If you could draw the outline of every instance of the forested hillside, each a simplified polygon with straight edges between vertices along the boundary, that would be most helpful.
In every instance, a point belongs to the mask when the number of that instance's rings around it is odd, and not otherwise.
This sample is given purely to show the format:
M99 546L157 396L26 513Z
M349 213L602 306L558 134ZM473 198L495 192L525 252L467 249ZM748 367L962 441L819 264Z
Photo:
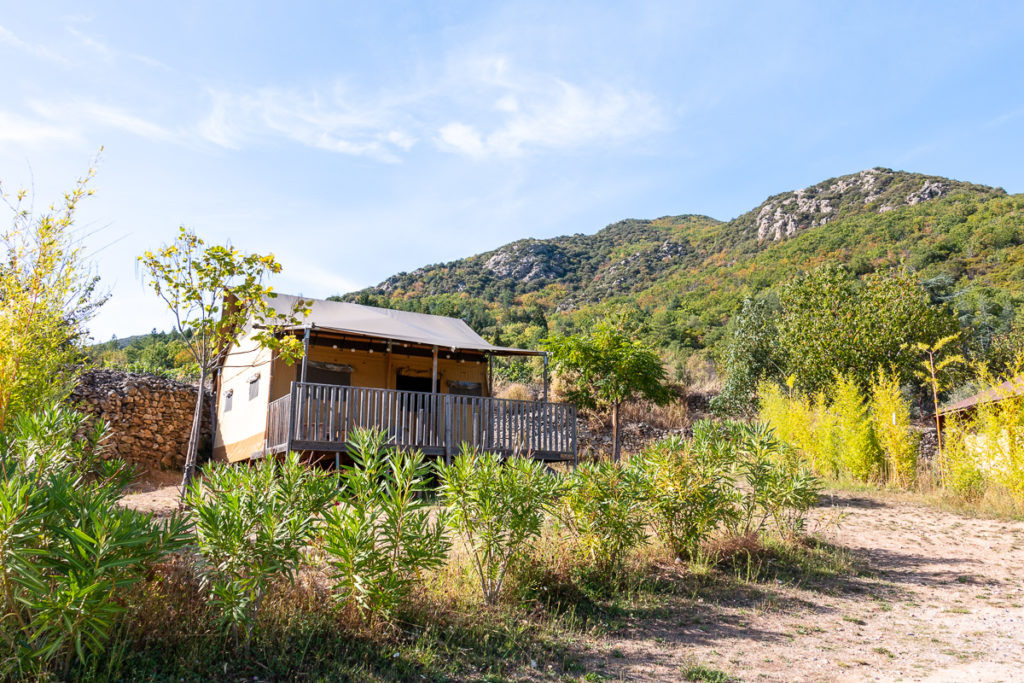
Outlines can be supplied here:
M545 240L523 239L487 253L392 276L379 285L341 297L362 303L462 317L486 336L505 344L534 345L551 331L571 331L594 316L623 305L648 313L651 339L676 363L696 352L707 354L721 348L727 323L746 298L824 262L839 262L860 274L904 266L925 282L935 297L948 300L967 323L1009 327L1024 299L1024 249L1024 195L1007 195L1004 190L936 177L875 168L770 197L757 207L728 222L692 215L620 221L592 235L579 234Z

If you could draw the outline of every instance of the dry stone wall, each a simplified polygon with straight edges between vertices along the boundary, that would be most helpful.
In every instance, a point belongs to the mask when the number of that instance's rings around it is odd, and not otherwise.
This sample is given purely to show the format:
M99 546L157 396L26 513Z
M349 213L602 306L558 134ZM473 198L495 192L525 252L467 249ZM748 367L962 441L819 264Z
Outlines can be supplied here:
M123 459L147 469L176 469L183 466L192 422L197 386L159 377L105 369L96 369L85 372L71 399L82 412L108 421L111 433L107 445L106 457ZM200 460L210 451L211 431L209 406L213 396L207 389L200 445Z

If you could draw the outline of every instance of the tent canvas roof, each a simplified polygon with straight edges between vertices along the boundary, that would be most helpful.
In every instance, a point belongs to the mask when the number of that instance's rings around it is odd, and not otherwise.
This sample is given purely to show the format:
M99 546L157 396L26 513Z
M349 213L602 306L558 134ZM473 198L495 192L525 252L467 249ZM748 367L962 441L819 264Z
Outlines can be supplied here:
M285 329L298 330L308 327L390 340L415 343L454 349L474 350L497 355L543 355L541 351L494 346L477 334L463 320L450 317L374 307L352 303L302 298L311 303L311 311L303 324ZM283 294L279 294L268 303L278 311L290 311L300 297Z
M958 412L972 408L978 405L999 401L1024 394L1024 376L1011 379L1001 384L942 408L938 413L943 414Z

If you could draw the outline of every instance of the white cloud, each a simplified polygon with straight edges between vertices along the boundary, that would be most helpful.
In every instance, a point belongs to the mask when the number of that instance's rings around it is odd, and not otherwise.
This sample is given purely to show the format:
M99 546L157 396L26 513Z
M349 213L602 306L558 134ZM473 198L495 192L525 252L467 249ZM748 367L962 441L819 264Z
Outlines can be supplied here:
M363 156L391 162L397 161L421 138L433 139L440 149L476 158L517 156L536 151L603 146L641 137L665 127L666 117L651 95L611 84L592 86L573 83L547 75L516 71L505 56L482 55L447 64L445 71L427 80L429 87L391 87L374 94L356 92L339 84L328 90L314 89L303 91L270 87L246 91L210 90L210 108L196 129L202 138L219 146L233 149L275 138L346 155Z
M479 132L472 126L462 123L450 123L440 128L440 142L443 147L475 157L482 157L485 152L485 145Z
M415 137L394 124L399 112L386 105L355 106L356 99L339 86L326 96L317 91L302 92L275 88L265 88L248 93L239 94L222 91L211 91L212 106L208 114L199 124L198 132L204 139L223 147L238 148L247 142L266 137L278 137L311 147L348 155L372 157L384 161L398 161L397 152L408 150L415 142Z
M66 130L78 131L92 127L111 128L124 131L137 136L156 141L172 141L180 137L175 133L160 125L118 108L88 100L74 100L66 102L45 102L36 100L29 102L30 108L37 114Z
M65 65L70 63L66 58L54 52L45 46L26 42L4 27L0 24L0 43L6 44L28 54L40 59L60 63Z
M8 112L0 111L0 142L14 142L22 144L33 144L59 142L69 142L78 138L78 132L67 127L25 118Z
M506 95L499 99L494 109L504 115L489 133L483 134L478 127L461 122L452 122L441 127L439 141L443 148L475 157L489 156L512 157L537 149L562 149L607 144L639 137L663 128L666 122L654 99L643 93L606 87L588 89L559 80L546 83L529 83L510 85L520 93L517 97Z

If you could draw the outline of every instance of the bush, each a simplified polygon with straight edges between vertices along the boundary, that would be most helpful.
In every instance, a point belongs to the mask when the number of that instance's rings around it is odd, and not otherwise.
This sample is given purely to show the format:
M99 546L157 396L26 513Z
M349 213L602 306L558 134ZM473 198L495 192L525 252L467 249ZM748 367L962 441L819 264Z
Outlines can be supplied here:
M721 458L713 457L720 452L713 448L701 448L675 435L650 446L641 454L640 461L644 471L647 490L645 495L657 534L676 557L692 559L697 556L700 546L719 524L733 518L736 493ZM699 439L695 433L694 443L728 443Z
M300 563L302 550L312 539L317 529L317 517L335 494L335 480L301 464L298 454L290 452L281 463L270 456L253 465L214 464L207 469L205 476L190 487L186 499L200 556L199 571L213 603L220 610L222 621L238 643L239 629L247 641L263 598L272 582L282 579L292 579Z
M903 396L898 375L880 368L873 378L870 395L870 414L872 426L885 460L889 485L906 488L913 482L916 473L919 436L910 428L910 404Z
M808 509L817 502L821 487L821 482L792 456L792 450L778 439L773 429L768 425L757 423L743 426L737 469L743 476L747 485L740 497L739 513L735 517L737 521L734 532L741 536L761 533L769 522L773 522L779 535L784 538L792 537L803 531Z
M0 662L0 675L16 679L39 674L55 662L66 678L74 656L83 662L88 654L104 651L117 613L125 610L119 598L130 585L142 580L149 569L166 554L185 543L182 521L176 517L159 524L151 516L117 506L133 474L123 462L101 460L106 425L98 424L85 440L74 435L85 428L84 417L68 408L54 408L34 414L16 416L0 442L0 599L4 603L0 634L14 657Z
M776 384L764 383L759 387L760 407L759 419L763 422L772 426L782 440L799 452L816 473L834 478L838 476L842 468L838 457L836 416L830 411L824 393L817 393L812 400L793 390L788 395Z
M539 535L545 514L555 504L559 491L559 481L547 473L542 462L527 458L512 458L504 462L498 454L477 452L464 448L451 465L439 464L440 492L448 512L450 525L463 536L472 555L474 567L480 581L483 596L488 603L494 604L501 594L511 564L521 556L531 540Z
M354 604L365 617L378 615L387 618L409 593L422 571L438 567L444 563L450 544L445 533L445 523L443 518L431 523L430 504L425 496L430 469L421 452L399 452L386 446L386 436L382 430L356 430L349 440L349 452L355 463L343 471L342 503L328 510L324 516L324 548L334 584L334 595L339 601Z
M970 432L973 428L971 421L966 421L956 415L947 416L944 432L942 461L940 465L943 486L965 501L972 502L979 500L984 494L986 483L976 448L976 437Z
M560 510L560 517L576 540L578 552L591 563L597 571L615 573L619 571L628 551L647 541L648 508L646 498L648 487L643 469L636 465L605 462L580 464L568 479Z
M832 387L832 403L831 410L835 417L836 439L838 451L838 460L847 473L858 480L866 482L877 478L883 464L881 455L860 387L852 376L836 375Z

